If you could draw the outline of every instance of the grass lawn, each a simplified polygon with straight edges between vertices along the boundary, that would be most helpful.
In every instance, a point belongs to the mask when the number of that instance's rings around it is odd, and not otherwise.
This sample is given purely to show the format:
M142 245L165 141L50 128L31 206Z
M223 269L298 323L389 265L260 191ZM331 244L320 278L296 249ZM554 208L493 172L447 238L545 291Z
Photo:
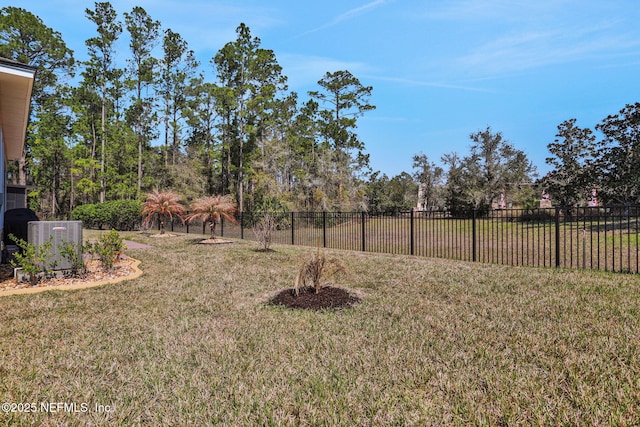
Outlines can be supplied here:
M155 246L151 249L127 251L141 261L145 275L133 281L80 291L56 291L0 298L0 402L34 405L36 412L0 412L0 425L519 425L637 425L640 421L640 277L632 275L476 264L416 257L327 250L345 262L350 273L339 282L363 296L363 302L348 310L323 312L293 311L263 304L270 295L292 285L300 258L316 249L276 245L276 252L259 253L255 243L245 241L223 245L197 245L193 234L157 240L134 233L123 233L124 237Z

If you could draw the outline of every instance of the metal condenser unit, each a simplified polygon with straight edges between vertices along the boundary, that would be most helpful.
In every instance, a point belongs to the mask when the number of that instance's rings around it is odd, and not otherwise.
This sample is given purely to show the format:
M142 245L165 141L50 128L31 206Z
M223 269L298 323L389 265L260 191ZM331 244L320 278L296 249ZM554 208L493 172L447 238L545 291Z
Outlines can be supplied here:
M82 249L82 221L30 221L28 224L28 241L37 247L52 238L51 259L47 267L54 270L63 270L72 268L72 264L61 255L61 250L65 244L70 243L74 244L78 251Z

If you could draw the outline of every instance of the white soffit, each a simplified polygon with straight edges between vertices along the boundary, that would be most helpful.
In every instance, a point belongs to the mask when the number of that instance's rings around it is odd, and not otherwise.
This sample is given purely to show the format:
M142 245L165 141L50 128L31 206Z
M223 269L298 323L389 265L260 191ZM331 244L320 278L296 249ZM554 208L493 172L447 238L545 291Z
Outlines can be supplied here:
M15 160L20 158L23 153L29 114L30 101L36 69L13 61L0 58L0 123L2 130L7 160Z

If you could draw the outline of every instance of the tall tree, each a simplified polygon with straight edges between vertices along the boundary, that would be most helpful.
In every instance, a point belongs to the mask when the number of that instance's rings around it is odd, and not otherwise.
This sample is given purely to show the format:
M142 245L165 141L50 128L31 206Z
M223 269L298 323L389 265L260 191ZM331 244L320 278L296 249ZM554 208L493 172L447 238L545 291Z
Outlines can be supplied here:
M56 94L58 85L65 79L73 76L75 69L75 63L72 50L67 47L60 33L46 26L40 18L21 8L8 6L0 9L0 56L37 67L37 78L34 84L32 99L37 107L42 98Z
M367 194L368 210L371 212L398 212L410 210L416 205L416 195L418 187L413 177L405 171L390 179L383 173L380 177L378 172L374 172L370 178L367 187Z
M195 87L202 82L202 78L194 80L199 64L193 51L189 49L186 41L179 34L167 29L163 38L162 49L163 55L160 61L160 78L158 84L158 91L161 96L163 104L163 110L165 158L165 165L168 165L170 156L172 165L176 164L177 157L180 151L181 139L181 124L186 118L188 107L187 96L190 92L193 96L198 91Z
M535 169L523 151L517 149L511 144L505 140L500 132L495 133L488 127L484 130L469 135L472 141L471 154L463 160L465 191L468 199L476 209L488 209L502 194L506 195L518 189L519 185L530 184L535 173Z
M426 154L421 153L413 156L413 168L415 171L413 176L418 183L418 201L417 205L420 210L431 210L443 206L442 190L443 192L442 182L444 175L444 170L433 162L431 162Z
M259 130L259 153L254 157L252 171L252 179L250 189L250 208L269 206L273 209L292 209L294 200L293 193L295 180L294 176L296 165L297 150L295 146L297 140L293 137L295 120L298 110L296 92L271 103L270 112L261 122Z
M464 182L464 170L463 159L455 152L444 154L441 159L443 164L447 168L446 173L446 181L444 191L444 198L447 209L454 215L464 214L473 209L473 205L470 203L465 191L468 184Z
M229 146L228 159L233 161L236 197L240 211L244 211L245 175L247 168L247 160L253 153L261 134L261 127L278 92L285 89L286 78L281 74L282 68L278 63L272 50L260 48L261 40L251 36L250 29L243 23L236 29L237 40L227 43L213 58L212 63L215 67L220 86L227 88L227 92L220 97L220 104L225 110L222 115L227 121L224 131L224 138L231 143Z
M72 51L66 45L60 33L46 26L41 19L24 9L10 6L0 9L0 56L33 66L38 69L32 93L32 105L31 112L32 116L46 114L45 103L54 102L49 99L63 91L60 87L65 83L65 79L73 76L75 69L75 64ZM23 155L18 164L19 184L26 185L26 172L27 158ZM27 153L35 137L30 131L27 136Z
M84 74L92 77L100 91L101 103L101 126L100 130L101 152L100 175L100 201L104 203L106 195L106 162L107 130L109 90L115 78L118 74L115 65L115 44L122 31L122 25L117 19L117 13L109 2L96 2L93 10L86 8L85 12L88 19L96 25L98 36L88 39L85 43L88 48L89 59L85 64L87 68Z
M75 143L73 149L73 167L77 176L76 185L83 203L96 203L100 190L100 186L96 178L96 172L99 167L98 152L99 134L102 102L100 96L96 90L95 81L91 73L84 72L83 77L78 86L71 89L70 106L74 120L72 124L72 139Z
M124 13L126 28L130 36L130 44L131 56L129 60L129 83L133 88L132 104L129 108L130 121L134 123L135 132L137 137L138 156L137 169L137 196L141 194L143 171L143 153L148 141L153 137L154 120L153 107L153 94L148 93L148 89L152 87L155 80L154 68L158 61L152 56L152 51L157 42L160 23L152 19L143 8L135 6L130 13Z
M337 71L332 73L328 71L318 83L322 89L318 91L310 91L309 95L321 104L320 115L322 135L325 140L333 148L334 169L333 173L336 180L336 191L334 197L338 204L345 205L351 203L346 190L355 188L354 176L368 166L369 155L364 154L364 142L360 140L355 131L358 118L368 111L374 110L375 106L369 103L373 87L362 85L360 81L348 71Z
M213 83L192 81L192 96L188 103L186 114L191 133L187 141L188 145L202 156L202 167L206 180L206 194L211 195L222 192L224 188L221 182L216 181L216 172L222 172L222 159L216 154L222 151L219 142L216 137L216 129L219 119L216 103L221 89Z
M290 188L294 194L295 203L300 209L309 211L327 208L325 193L326 189L321 188L324 181L320 176L321 148L320 144L319 103L312 99L308 99L298 110L296 115L291 122L289 130L285 137L290 147L291 155L290 161L292 174L289 180Z
M66 143L71 130L70 122L71 118L68 113L64 97L47 97L37 114L34 123L34 136L30 147L32 158L32 176L36 189L34 193L37 210L47 217L59 218L69 211L70 183L68 179L70 172L70 152Z
M547 187L550 194L562 208L566 210L584 200L595 183L592 164L595 146L595 137L590 129L576 126L576 119L570 119L558 125L558 131L555 141L547 146L552 156L547 158L546 162L555 168L546 176Z
M467 214L473 209L483 211L491 209L493 204L505 196L505 200L510 200L520 204L525 204L531 196L531 185L535 176L535 169L523 151L517 149L511 144L505 140L500 132L495 133L488 127L484 130L469 135L473 143L469 156L461 158L456 152L443 156L442 161L448 168L445 189L445 198L448 209L454 214Z
M608 201L627 204L640 202L640 103L626 105L618 114L608 116L596 127L604 136L603 140L598 144L598 167L602 175L602 194Z

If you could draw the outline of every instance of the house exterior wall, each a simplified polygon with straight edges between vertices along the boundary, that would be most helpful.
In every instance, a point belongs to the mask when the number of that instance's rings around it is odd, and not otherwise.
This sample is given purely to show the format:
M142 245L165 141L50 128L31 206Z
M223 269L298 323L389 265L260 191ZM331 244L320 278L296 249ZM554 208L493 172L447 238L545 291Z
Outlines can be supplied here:
M6 165L5 156L5 150L3 137L2 130L2 124L0 120L0 193L0 236L4 236L3 232L4 226L4 214L6 210L6 204L5 200L6 196L6 178L5 163Z
M27 208L27 188L23 186L15 186L8 184L6 190L4 201L5 211L13 209L22 208Z
M29 116L30 103L36 71L35 67L0 57L0 235L4 236L4 215L7 208L6 197L6 160L18 160L23 153Z

